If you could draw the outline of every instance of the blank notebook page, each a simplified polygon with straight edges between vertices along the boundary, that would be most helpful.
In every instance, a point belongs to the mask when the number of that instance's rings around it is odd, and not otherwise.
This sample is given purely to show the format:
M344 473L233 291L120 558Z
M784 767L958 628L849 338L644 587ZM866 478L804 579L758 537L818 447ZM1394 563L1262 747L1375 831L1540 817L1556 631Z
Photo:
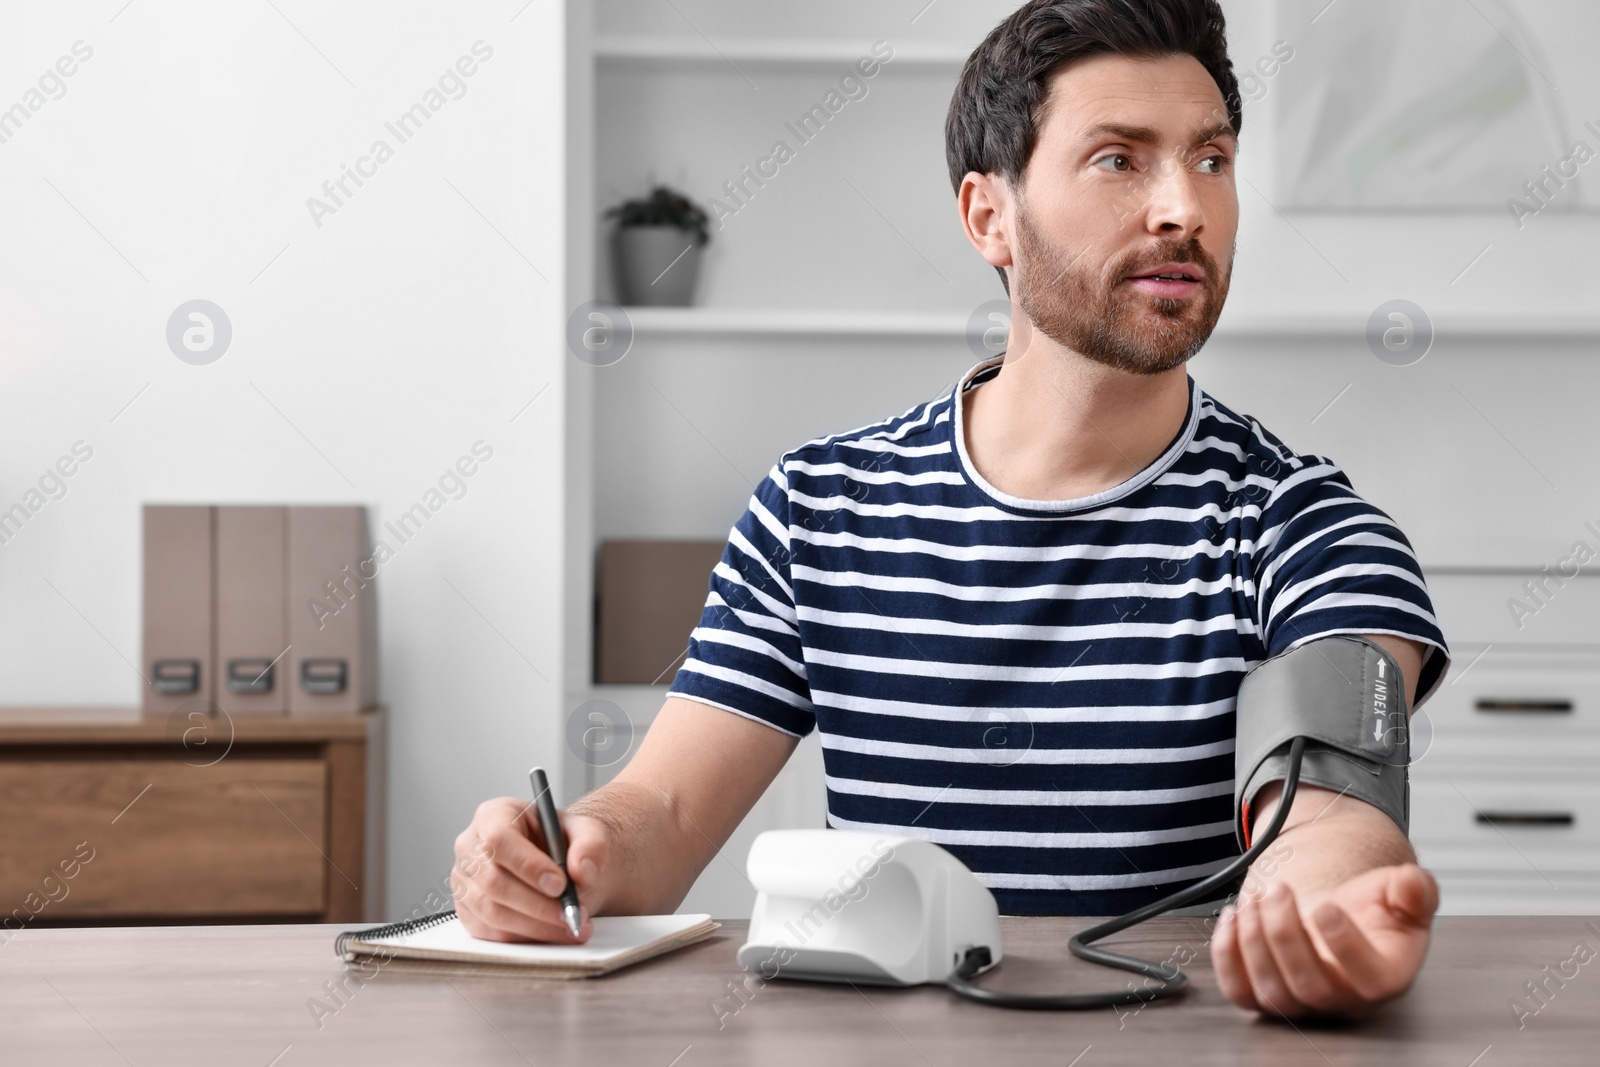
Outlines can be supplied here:
M602 964L623 957L655 942L669 940L711 919L705 914L639 916L604 916L593 918L593 936L584 944L510 943L481 940L470 936L457 918L411 933L371 939L353 939L353 946L382 946L398 955L421 958L499 962L533 966Z

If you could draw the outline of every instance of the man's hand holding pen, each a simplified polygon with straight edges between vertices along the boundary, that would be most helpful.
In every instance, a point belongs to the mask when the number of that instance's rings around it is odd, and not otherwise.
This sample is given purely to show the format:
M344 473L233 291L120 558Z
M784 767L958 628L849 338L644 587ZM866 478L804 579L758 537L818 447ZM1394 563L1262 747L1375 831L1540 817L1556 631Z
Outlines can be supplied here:
M497 941L584 942L593 934L591 916L600 904L601 881L610 850L608 826L595 817L558 812L559 824L566 843L566 871L552 858L533 802L504 796L479 805L471 824L455 840L456 864L450 876L461 924L475 937ZM579 895L581 926L574 937L563 915L561 897L569 876Z

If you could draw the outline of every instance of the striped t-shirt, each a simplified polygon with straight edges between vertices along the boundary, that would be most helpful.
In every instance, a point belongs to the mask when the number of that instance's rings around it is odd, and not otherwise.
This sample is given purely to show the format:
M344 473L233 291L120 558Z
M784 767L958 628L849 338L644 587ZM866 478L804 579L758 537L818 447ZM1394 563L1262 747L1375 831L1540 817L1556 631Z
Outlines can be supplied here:
M1438 688L1450 656L1410 543L1386 514L1357 495L1342 470L1323 456L1295 454L1258 423L1219 404L1192 380L1184 426L1158 460L1118 486L1075 501L1031 501L1008 496L983 480L966 453L958 394L1000 374L1002 356L980 362L938 398L878 424L815 440L784 454L757 487L709 580L709 595L670 693L756 719L795 736L820 730L826 776L828 825L925 838L956 854L991 889L1006 914L1113 914L1132 909L1207 876L1238 855L1232 820L1236 693L1250 666L1319 636L1340 633L1393 633L1427 645L1416 705Z

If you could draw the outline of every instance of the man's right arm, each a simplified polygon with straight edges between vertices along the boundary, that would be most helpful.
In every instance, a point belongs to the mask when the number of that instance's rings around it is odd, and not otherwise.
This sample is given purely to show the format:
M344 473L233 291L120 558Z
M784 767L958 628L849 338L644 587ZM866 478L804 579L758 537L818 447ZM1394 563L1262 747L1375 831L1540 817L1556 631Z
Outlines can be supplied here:
M676 695L668 698L633 758L613 781L581 798L560 815L568 843L568 865L586 915L581 940L589 937L593 914L664 914L677 908L697 878L785 764L799 739L755 720ZM470 826L455 840L456 866L452 873L458 914L470 934L492 940L573 941L563 924L557 899L564 880L544 851L535 813L526 799L504 797L480 805Z

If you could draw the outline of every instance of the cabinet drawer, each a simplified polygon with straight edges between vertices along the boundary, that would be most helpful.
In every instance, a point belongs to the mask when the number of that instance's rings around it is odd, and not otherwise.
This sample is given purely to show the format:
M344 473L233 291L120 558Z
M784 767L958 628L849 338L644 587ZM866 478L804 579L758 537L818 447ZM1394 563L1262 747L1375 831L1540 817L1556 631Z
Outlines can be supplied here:
M1552 557L1552 575L1540 575L1537 571L1519 572L1469 573L1427 570L1425 576L1439 623L1453 651L1459 644L1525 645L1530 644L1600 644L1600 575L1585 570L1567 579L1556 573L1561 561ZM1534 583L1533 595L1523 586L1530 581ZM1458 658L1458 669L1468 661Z
M1432 728L1431 746L1422 754L1429 760L1557 759L1600 751L1600 653L1493 646L1485 653L1482 646L1465 645L1455 649L1455 665L1451 675L1422 708Z
M51 758L45 755L30 760L0 759L0 908L36 914L41 921L80 917L309 915L325 908L327 797L326 766L314 758L229 758L207 767L164 758Z
M1561 872L1600 872L1600 786L1591 775L1586 779L1549 775L1541 777L1427 774L1417 773L1411 785L1411 836L1423 865L1458 871L1509 872L1539 876L1559 884Z
M1533 872L1496 874L1461 873L1433 868L1441 890L1440 915L1550 915L1589 916L1600 914L1600 875L1561 873L1548 880Z

